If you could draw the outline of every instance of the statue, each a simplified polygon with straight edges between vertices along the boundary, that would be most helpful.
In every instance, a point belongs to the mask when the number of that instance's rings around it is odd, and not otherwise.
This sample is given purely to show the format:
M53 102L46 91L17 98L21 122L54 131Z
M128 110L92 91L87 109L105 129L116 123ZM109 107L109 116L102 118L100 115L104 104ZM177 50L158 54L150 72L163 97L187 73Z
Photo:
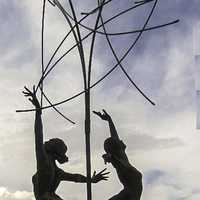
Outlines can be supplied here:
M44 143L43 140L43 131L41 113L42 115L40 104L36 96L36 91L34 86L33 88L33 92L29 90L29 89L25 87L25 91L22 92L27 97L29 97L29 101L34 105L36 109L35 120L35 149L36 153L37 171L32 178L34 193L36 200L63 200L55 193L58 186L61 181L71 181L76 182L83 183L87 182L87 178L83 175L79 174L74 174L68 173L59 168L56 164L56 160L61 164L68 162L68 157L65 155L67 151L67 147L65 143L61 139L55 138L51 139ZM109 176L105 176L110 172L105 172L105 169L98 173L94 172L94 173L91 179L91 183L96 183L102 180L107 180Z
M121 192L114 196L109 199L110 200L140 200L140 199L142 192L142 174L136 168L131 165L125 152L126 146L119 137L111 117L109 115L105 110L103 110L103 114L100 112L93 111L93 113L100 117L103 120L107 121L109 124L110 131L111 137L107 138L104 143L104 149L106 153L102 156L106 165L106 163L111 163L116 170L120 181L123 184L124 188Z

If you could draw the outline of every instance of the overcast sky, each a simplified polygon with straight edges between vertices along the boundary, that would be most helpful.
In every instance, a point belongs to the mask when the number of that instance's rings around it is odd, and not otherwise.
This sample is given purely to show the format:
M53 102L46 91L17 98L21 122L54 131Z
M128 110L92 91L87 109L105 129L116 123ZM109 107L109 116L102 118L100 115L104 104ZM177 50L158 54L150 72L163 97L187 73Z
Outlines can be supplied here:
M130 83L120 69L116 69L111 75L91 91L91 110L98 110L105 109L112 115L120 136L127 145L127 153L132 164L143 173L144 190L142 196L142 200L200 200L200 194L199 180L200 174L200 144L200 132L196 128L196 115L197 111L196 90L198 89L195 78L194 55L194 42L200 42L194 38L194 31L199 24L200 11L199 0L160 0L148 26L158 25L179 19L179 23L165 28L144 33L134 49L122 63L129 74L137 84L156 104L155 107L146 101ZM34 113L16 113L15 109L28 109L33 107L23 96L21 92L26 84L30 89L33 84L37 84L41 73L41 23L42 1L28 0L0 0L0 52L1 56L0 75L0 105L1 109L0 116L0 200L15 200L20 199L33 200L31 177L36 171L34 148ZM72 125L52 110L48 109L43 112L44 131L45 139L56 137L62 138L68 146L69 163L59 166L69 172L85 174L85 162L84 117L84 98L81 96L76 99L58 107L65 115L75 121L77 125ZM69 55L62 60L44 82L45 92L54 103L61 101L83 90L83 82L80 62L77 50L73 50ZM54 50L70 28L57 8L47 4L46 13L45 38L45 63L46 65ZM105 166L101 156L103 152L103 142L109 135L108 125L92 114L91 146L92 150L92 170L102 170ZM97 35L95 46L94 59L92 71L92 79L93 83L105 74L116 62L103 35ZM142 27L153 5L153 2L124 15L106 26L108 32L115 32L128 31ZM97 200L108 199L122 189L116 174L112 167L108 164L107 169L111 172L109 181L96 184L93 188L93 198ZM86 184L65 183L60 184L57 193L65 199L72 200L86 199ZM134 0L125 0L121 1L113 0L109 5L105 7L103 12L104 20L134 4ZM111 41L120 58L136 37L135 35L125 35L120 37L112 36ZM74 1L74 5L80 19L80 12L86 12L95 7L95 1L89 0L85 1ZM75 43L71 35L55 57L54 62L68 49ZM84 42L86 56L87 58L91 37ZM92 27L94 26L94 14L84 23ZM66 9L70 10L67 1L63 0L61 2ZM81 29L83 35L87 33L84 29Z

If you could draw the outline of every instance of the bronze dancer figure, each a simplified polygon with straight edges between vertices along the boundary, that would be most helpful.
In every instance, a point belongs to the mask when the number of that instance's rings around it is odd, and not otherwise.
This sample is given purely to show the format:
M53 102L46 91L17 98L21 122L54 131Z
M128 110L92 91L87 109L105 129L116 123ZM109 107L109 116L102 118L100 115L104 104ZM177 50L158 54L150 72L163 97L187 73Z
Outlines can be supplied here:
M35 147L37 166L37 171L32 178L34 193L36 200L64 200L55 193L58 186L61 181L70 181L82 183L85 183L87 179L84 175L78 174L73 174L66 172L61 169L56 165L56 160L61 164L68 162L68 157L65 155L67 151L67 147L65 143L61 139L57 138L50 139L49 141L43 142L43 131L41 113L41 109L40 104L36 96L35 87L33 87L33 92L29 90L29 89L25 87L25 91L22 93L27 97L29 97L29 99L36 109L35 118ZM97 174L94 171L94 173L91 179L91 183L96 183L102 180L107 180L108 177L106 175L110 172L105 172L106 168Z

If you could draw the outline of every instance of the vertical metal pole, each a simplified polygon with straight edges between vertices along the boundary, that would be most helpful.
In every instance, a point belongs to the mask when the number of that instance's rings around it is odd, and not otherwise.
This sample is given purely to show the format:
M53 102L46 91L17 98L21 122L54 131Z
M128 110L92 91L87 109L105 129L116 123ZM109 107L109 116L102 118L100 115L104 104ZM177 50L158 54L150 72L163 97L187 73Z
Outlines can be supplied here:
M92 195L91 180L91 159L90 140L90 125L91 127L90 120L90 87L91 77L92 61L94 46L95 39L96 35L96 31L93 34L90 50L89 62L88 69L88 82L86 87L87 89L85 93L85 111L86 109L85 124L86 142L86 157L87 175L87 199L90 200L92 199ZM96 21L94 30L98 30L97 29L98 25L102 10L103 6L99 9L99 12ZM105 0L102 1L103 4Z
M87 177L87 200L92 200L92 196L91 179L91 157L90 140L90 93L89 89L88 89L85 94L85 133L86 149L86 161Z
M69 0L70 5L74 19L76 25L77 35L80 43L78 46L80 58L81 60L82 68L84 83L85 97L85 133L86 151L86 164L87 182L87 200L92 200L91 181L91 160L90 141L90 90L87 84L87 80L86 69L85 61L84 50L82 44L82 39L81 34L79 29L79 25L77 20L75 11L73 5L72 0Z

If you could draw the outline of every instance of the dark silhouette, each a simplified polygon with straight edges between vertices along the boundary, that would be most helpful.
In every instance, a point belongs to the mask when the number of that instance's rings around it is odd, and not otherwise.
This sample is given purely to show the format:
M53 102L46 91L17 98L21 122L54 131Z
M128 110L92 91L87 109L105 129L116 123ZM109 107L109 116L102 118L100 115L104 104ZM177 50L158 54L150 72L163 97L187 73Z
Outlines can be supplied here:
M86 183L87 179L86 177L80 174L74 174L68 173L59 168L56 164L56 160L61 164L62 164L68 161L68 157L65 155L67 151L67 147L64 142L60 139L56 138L51 139L43 144L43 132L41 114L41 109L39 101L37 100L35 87L33 87L33 92L29 90L29 89L25 87L25 91L22 92L26 97L30 97L29 99L36 108L35 123L35 146L37 166L37 172L32 178L34 193L36 200L62 200L55 192L58 186L61 181L70 181L82 183ZM96 183L102 180L107 180L108 177L106 176L109 172L105 173L105 169L98 173L98 175L95 171L90 181L93 183Z
M113 122L111 118L105 110L103 110L103 113L94 111L92 112L99 116L102 120L108 121L110 130L111 137L107 138L104 143L104 149L106 153L102 156L106 165L106 163L111 163L116 170L120 181L123 184L124 188L120 193L110 198L109 200L140 200L140 199L142 192L142 175L136 168L131 165L125 152L126 146L119 137Z

